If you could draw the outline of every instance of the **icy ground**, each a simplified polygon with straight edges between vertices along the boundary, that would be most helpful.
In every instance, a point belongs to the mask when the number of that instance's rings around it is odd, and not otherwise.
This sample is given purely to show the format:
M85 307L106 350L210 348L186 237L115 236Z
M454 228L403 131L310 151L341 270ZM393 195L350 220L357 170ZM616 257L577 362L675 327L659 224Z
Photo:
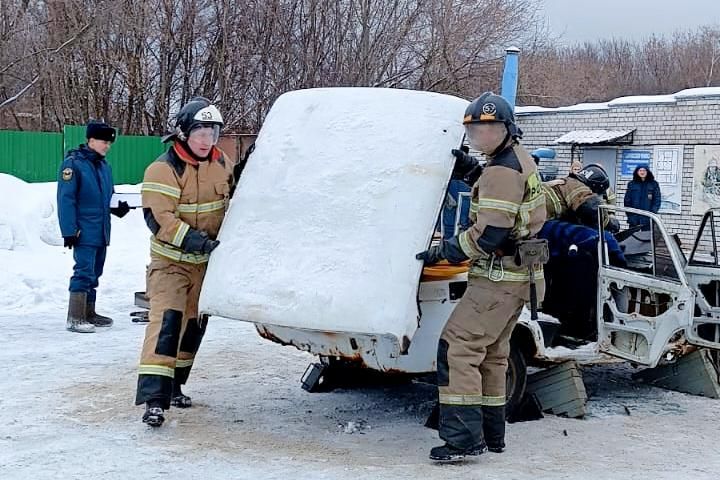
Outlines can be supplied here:
M423 384L367 387L312 395L300 389L299 380L311 358L306 354L264 341L247 324L213 317L187 390L196 404L190 410L170 410L166 425L154 431L140 423L142 409L133 405L137 361L145 327L129 322L133 292L142 289L148 237L139 210L114 223L113 242L99 292L98 309L115 317L116 326L89 336L64 331L67 280L72 264L70 252L39 240L42 232L52 232L50 219L39 214L52 206L54 184L27 186L0 174L0 237L7 241L0 249L0 340L0 479L148 479L152 478L269 479L624 479L716 478L720 463L717 445L720 402L666 391L632 382L629 366L584 367L591 415L583 421L552 417L508 426L508 450L503 455L489 454L459 466L433 466L427 459L428 450L438 442L435 432L422 427L433 401L433 388ZM10 229L21 244L6 240Z

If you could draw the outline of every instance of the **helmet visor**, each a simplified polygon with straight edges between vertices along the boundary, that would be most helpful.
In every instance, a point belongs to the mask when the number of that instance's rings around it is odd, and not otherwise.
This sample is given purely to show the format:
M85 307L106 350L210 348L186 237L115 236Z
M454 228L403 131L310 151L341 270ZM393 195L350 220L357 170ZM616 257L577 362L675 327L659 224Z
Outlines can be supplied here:
M477 123L465 124L467 140L470 146L474 149L482 152L486 154L492 154L505 141L507 133L507 129L504 123L500 122L481 122Z
M188 139L205 144L216 145L219 139L220 131L220 125L200 124L193 127L190 131Z

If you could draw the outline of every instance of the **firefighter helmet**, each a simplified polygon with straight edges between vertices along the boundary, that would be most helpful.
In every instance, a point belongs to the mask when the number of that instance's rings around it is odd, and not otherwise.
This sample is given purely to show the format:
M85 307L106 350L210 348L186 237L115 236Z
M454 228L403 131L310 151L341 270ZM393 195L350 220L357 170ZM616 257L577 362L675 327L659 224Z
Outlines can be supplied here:
M463 121L464 125L487 122L497 122L505 124L508 131L512 138L522 138L522 132L517 126L515 122L515 118L512 107L506 99L491 92L486 92L471 102L466 109Z
M211 126L216 128L218 134L224 124L222 116L216 106L212 104L209 100L203 97L194 97L180 109L174 120L174 128L171 134L163 138L163 141L167 141L173 138L177 138L182 141L187 141L191 131L200 126Z
M604 194L610 186L609 178L605 170L600 165L592 164L585 167L578 173L572 173L568 176L575 178L583 183L595 193L598 194Z

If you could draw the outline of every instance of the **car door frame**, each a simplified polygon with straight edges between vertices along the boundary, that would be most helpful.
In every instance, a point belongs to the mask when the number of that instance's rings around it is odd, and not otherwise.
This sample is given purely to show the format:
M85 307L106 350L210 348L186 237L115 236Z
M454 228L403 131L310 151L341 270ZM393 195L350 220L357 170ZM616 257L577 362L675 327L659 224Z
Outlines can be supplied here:
M601 205L599 219L610 213L629 213L648 217L651 221L652 274L643 273L629 269L610 265L607 244L601 220L599 226L600 238L598 242L598 280L597 313L598 343L600 351L637 363L654 367L674 346L674 342L681 341L684 330L692 324L692 316L695 298L695 293L689 284L684 271L684 259L679 248L675 243L658 216L650 212L618 206ZM650 300L660 294L669 295L668 309L654 316L644 315L640 312L621 311L617 304L631 288L637 289L637 293L648 292ZM667 252L677 275L677 279L658 276L655 233L661 235L667 247ZM636 301L637 308L642 309L642 301Z
M698 346L716 349L720 349L720 302L714 301L718 305L713 305L708 301L702 288L710 283L720 281L720 252L719 248L720 242L720 208L712 208L705 213L698 229L695 240L686 268L686 275L691 286L696 291L696 303L691 324L686 330L686 335L689 343ZM709 224L711 232L713 259L712 263L705 261L698 260L698 250L701 244L704 232ZM715 287L720 294L720 286L716 283ZM711 335L713 340L707 339ZM699 332L703 329L703 335Z

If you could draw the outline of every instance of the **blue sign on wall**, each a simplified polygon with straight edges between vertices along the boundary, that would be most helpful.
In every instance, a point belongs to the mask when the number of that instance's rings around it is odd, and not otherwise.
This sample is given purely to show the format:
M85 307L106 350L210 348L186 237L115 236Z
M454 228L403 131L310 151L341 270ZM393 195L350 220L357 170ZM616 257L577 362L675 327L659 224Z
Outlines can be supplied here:
M623 150L621 158L621 175L624 177L632 177L635 170L638 166L644 166L649 167L652 159L652 151L648 150Z

